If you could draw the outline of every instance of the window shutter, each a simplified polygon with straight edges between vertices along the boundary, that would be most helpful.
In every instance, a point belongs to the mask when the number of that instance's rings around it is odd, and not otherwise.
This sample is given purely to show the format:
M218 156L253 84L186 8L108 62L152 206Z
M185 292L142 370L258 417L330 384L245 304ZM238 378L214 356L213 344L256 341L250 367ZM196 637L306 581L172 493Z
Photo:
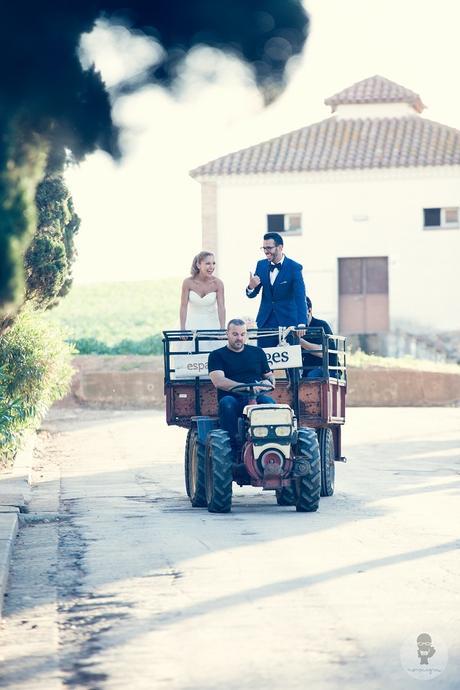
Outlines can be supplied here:
M267 224L268 232L284 232L284 214L267 214Z
M441 224L441 208L424 208L424 227L439 227Z

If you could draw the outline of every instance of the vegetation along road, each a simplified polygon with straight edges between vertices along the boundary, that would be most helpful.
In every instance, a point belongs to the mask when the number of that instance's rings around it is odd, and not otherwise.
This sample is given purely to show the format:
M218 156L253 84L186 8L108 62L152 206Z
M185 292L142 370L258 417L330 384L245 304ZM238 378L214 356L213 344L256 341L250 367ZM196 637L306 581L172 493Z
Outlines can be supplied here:
M166 427L161 412L125 412L55 409L44 422L32 474L34 485L29 517L18 538L0 635L2 663L0 686L16 690L55 690L65 688L159 690L163 688L186 689L336 690L347 688L408 690L419 687L420 662L416 638L422 633L430 634L435 652L421 670L432 672L437 688L455 690L460 676L458 531L460 474L459 443L460 409L351 409L344 434L344 450L350 461L337 467L337 487L334 497L321 499L319 512L299 515L293 508L277 506L272 494L248 488L236 489L232 514L216 515L191 507L183 489L182 468L184 430Z

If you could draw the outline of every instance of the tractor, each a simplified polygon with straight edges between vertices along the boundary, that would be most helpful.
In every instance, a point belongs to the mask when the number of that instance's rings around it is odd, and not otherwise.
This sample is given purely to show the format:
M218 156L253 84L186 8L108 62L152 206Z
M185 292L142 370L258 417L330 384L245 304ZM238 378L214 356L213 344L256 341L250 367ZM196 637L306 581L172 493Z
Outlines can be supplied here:
M248 485L274 491L278 506L295 506L296 512L315 512L318 508L321 496L331 496L334 491L336 461L346 461L341 455L341 426L345 420L346 371L344 339L334 334L333 340L320 329L309 329L321 331L315 335L323 341L323 376L317 379L282 376L276 378L275 402L271 404L256 404L256 391L271 392L274 386L268 381L256 381L235 386L228 392L245 395L248 399L238 423L237 441L219 426L217 396L206 370L207 353L200 351L200 339L208 345L214 339L222 339L226 333L205 331L187 335L193 340L193 351L188 353L175 352L173 343L184 339L184 331L165 332L165 387L168 423L188 427L185 449L185 484L192 506L206 508L213 513L227 513L231 510L233 482L240 486ZM271 351L269 361L273 369L286 365L287 356L277 357ZM332 368L329 364L329 351L338 354L334 361L341 362ZM285 355L287 345L281 344L281 353ZM258 330L256 336L266 335L266 331Z

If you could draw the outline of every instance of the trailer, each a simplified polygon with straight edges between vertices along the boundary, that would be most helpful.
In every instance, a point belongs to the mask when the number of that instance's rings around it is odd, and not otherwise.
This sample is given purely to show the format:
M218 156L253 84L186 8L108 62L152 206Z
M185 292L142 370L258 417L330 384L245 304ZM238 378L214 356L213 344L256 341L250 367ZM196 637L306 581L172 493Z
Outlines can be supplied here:
M275 405L256 405L254 399L245 407L240 426L240 446L236 454L224 432L219 426L217 392L208 375L207 358L211 350L226 345L226 331L164 331L164 363L167 424L188 428L185 452L185 481L187 493L194 507L207 507L212 512L229 512L231 505L231 484L260 486L265 490L275 490L278 505L295 505L299 512L311 512L317 509L320 496L332 496L335 484L335 462L346 460L342 454L341 430L344 423L347 380L345 338L339 335L329 335L319 328L308 328L304 338L317 344L322 355L320 376L308 378L308 370L301 369L299 340L293 328L282 328L274 330L252 329L248 331L249 344L258 344L264 338L277 336L278 346L265 349L276 380L276 388L270 393ZM216 502L213 491L216 463L225 466L226 487L224 501ZM256 426L268 429L266 437L257 437ZM276 437L275 431L284 425L287 431L284 437ZM250 394L258 383L246 384L245 394ZM266 419L264 424L260 423L261 415ZM226 456L222 462L218 454Z

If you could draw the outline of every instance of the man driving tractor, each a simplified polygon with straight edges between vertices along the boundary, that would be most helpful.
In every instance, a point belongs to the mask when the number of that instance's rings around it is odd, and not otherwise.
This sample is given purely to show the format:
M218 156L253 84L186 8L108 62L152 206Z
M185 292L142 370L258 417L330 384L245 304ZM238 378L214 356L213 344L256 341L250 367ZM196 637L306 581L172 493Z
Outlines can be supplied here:
M208 361L208 369L211 380L218 392L219 412L219 419L221 428L229 433L232 445L236 446L238 419L241 415L244 407L248 404L249 394L237 394L229 391L234 387L246 383L267 380L274 388L275 384L274 376L269 367L266 354L262 348L246 344L247 332L245 322L240 319L233 319L228 322L227 329L227 345L211 352ZM263 385L254 389L258 404L275 403L271 397L262 392L266 389Z
M346 380L328 374L317 379L305 379L290 386L286 375L275 378L269 369L298 367L298 359L291 359L281 333L279 346L267 353L259 347L246 344L246 323L240 319L231 319L227 325L225 346L211 351L207 357L209 377L198 374L194 363L204 364L198 341L193 343L194 352L181 355L187 360L186 375L176 375L183 370L171 355L170 345L183 339L184 331L165 332L165 382L168 424L177 424L188 429L185 445L184 462L186 491L194 508L205 507L212 513L228 513L232 507L233 485L259 487L266 491L274 490L278 506L295 506L296 512L313 512L318 509L320 496L330 496L334 493L335 461L341 460L340 425L344 423ZM198 335L187 333L187 337L218 341L222 335L204 331ZM257 338L272 334L269 329L258 329L252 337ZM329 357L328 342L323 332L321 348ZM274 400L266 394L275 388L275 382L280 390L273 394ZM334 335L334 339L341 343L343 352L344 337Z

